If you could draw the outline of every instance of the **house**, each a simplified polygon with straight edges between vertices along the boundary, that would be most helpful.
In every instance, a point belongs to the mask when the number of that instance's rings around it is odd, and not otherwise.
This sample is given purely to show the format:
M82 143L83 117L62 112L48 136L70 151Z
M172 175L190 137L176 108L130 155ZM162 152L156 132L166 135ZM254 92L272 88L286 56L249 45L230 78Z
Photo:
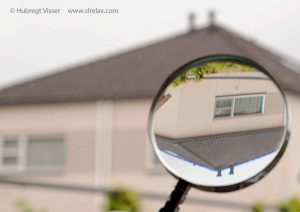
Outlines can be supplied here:
M190 191L187 202L182 206L183 211L194 211L198 210L211 211L231 211L249 208L254 202L261 200L269 204L273 204L297 194L299 190L299 156L298 152L300 135L299 131L300 105L300 75L290 68L287 61L282 57L244 37L213 22L200 29L192 29L186 33L168 38L159 42L103 59L98 60L6 88L0 91L0 162L0 170L1 176L33 181L67 185L71 184L101 187L110 187L114 185L123 185L131 187L142 193L168 195L177 181L161 167L154 155L147 136L147 119L152 99L167 76L180 66L196 58L214 54L234 54L248 57L265 67L282 85L285 90L292 115L291 136L287 152L274 170L260 182L246 189L226 195L221 195L195 190ZM23 198L38 208L45 208L49 211L98 211L104 195L54 190L43 188L32 188L27 186L9 185L1 183L0 188L0 211L10 211L15 199ZM144 198L143 207L145 211L155 211L164 204L165 198L153 198L149 195Z

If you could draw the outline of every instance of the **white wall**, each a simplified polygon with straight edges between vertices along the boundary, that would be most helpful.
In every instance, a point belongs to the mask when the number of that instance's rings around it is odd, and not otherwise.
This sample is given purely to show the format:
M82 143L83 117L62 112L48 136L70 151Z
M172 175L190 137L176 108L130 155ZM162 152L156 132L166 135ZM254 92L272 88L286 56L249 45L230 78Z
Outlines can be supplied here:
M237 131L242 131L275 127L282 126L284 122L284 102L277 88L272 82L267 80L243 79L204 79L198 82L194 81L190 81L175 88L171 86L167 88L166 93L170 93L172 96L168 101L159 108L155 115L154 126L156 133L164 136L176 138L183 137L190 137L204 135L216 134ZM265 92L265 107L264 114L258 114L230 117L218 118L214 119L214 111L215 97L219 96L248 94L260 94Z

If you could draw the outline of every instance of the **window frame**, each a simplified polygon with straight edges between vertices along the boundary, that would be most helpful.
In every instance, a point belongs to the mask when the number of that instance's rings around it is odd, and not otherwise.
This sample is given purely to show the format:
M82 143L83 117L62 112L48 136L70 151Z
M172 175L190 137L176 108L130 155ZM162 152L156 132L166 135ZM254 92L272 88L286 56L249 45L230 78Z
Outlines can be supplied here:
M32 171L41 171L46 170L44 171L51 170L63 170L63 169L65 165L65 141L63 137L59 136L29 136L27 137L26 146L26 162L25 160L26 165L26 169ZM29 147L29 143L31 139L33 140L52 140L50 139L57 140L61 140L63 148L63 164L60 166L52 166L54 165L48 166L32 166L28 165L27 154L27 148ZM42 141L38 141L40 142Z
M8 135L10 136L4 136L0 138L0 170L3 171L11 172L12 171L21 170L22 168L22 153L20 148L21 144L21 142L20 137L16 136ZM4 152L6 151L4 145L5 141L9 140L12 139L13 139L17 141L17 145L15 150L14 151L10 150L7 151L9 152ZM5 165L4 162L4 157L6 156L14 156L18 159L17 160L15 165Z
M232 96L228 97L228 96L224 97L216 97L215 99L214 112L214 118L224 118L231 117L233 116L232 112L234 109L234 102L235 104L234 97ZM223 107L223 109L230 109L230 111L229 115L223 116L216 116L216 111L221 109L219 108L217 108L216 104L217 98L219 99L217 100L223 100L223 99L227 100L231 100L231 106L229 107Z
M63 171L65 167L66 150L65 145L66 147L66 141L63 136L54 136L42 135L40 136L0 136L0 173L7 174L18 172L34 172L55 171ZM63 150L63 162L62 166L40 166L32 167L27 164L28 151L27 150L29 145L29 141L31 138L38 139L36 138L45 139L59 139L62 141L64 149ZM16 139L18 144L17 149L18 155L17 153L18 158L16 166L6 166L3 164L4 152L4 142L6 138L12 138Z
M246 94L234 95L216 96L215 99L214 106L213 119L217 119L215 120L221 119L241 117L248 116L259 115L263 115L265 112L265 102L266 94L264 93L259 93L255 94ZM235 103L236 99L241 98L248 98L250 97L262 97L261 112L259 113L248 113L236 115L234 113L235 107ZM216 112L217 108L216 107L216 103L217 99L232 99L232 102L230 110L230 115L228 116L216 116Z

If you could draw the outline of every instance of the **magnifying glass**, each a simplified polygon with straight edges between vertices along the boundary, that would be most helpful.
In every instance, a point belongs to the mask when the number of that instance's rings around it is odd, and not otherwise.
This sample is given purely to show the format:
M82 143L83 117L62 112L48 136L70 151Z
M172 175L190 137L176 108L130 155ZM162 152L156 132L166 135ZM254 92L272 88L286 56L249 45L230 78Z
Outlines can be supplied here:
M157 156L166 169L179 180L169 199L160 211L177 211L190 187L213 192L227 192L242 189L258 181L266 175L278 162L286 148L289 136L289 120L287 102L282 89L277 81L270 75L268 71L254 61L243 57L231 55L216 55L197 59L179 68L168 77L162 85L153 101L149 117L148 133Z

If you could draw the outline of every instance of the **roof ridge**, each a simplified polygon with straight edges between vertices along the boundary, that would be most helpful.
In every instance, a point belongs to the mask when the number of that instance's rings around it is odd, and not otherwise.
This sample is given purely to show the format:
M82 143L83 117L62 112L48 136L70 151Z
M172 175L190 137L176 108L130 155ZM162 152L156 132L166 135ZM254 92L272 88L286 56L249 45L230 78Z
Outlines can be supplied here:
M9 104L24 104L42 102L49 102L89 100L95 100L103 98L112 98L121 99L150 97L156 93L158 88L164 79L174 70L183 64L193 59L206 55L219 53L242 55L262 63L262 65L267 65L271 72L279 76L282 83L288 90L300 93L300 86L297 80L300 79L300 74L297 75L271 52L267 49L255 44L241 34L232 32L231 30L223 26L214 24L183 33L179 33L174 36L167 36L156 41L152 41L147 44L143 44L127 50L91 61L63 69L59 71L41 76L4 88L0 90L0 105ZM282 69L287 69L291 72L282 72ZM78 93L77 97L72 96L73 93ZM91 94L87 98L84 94Z

